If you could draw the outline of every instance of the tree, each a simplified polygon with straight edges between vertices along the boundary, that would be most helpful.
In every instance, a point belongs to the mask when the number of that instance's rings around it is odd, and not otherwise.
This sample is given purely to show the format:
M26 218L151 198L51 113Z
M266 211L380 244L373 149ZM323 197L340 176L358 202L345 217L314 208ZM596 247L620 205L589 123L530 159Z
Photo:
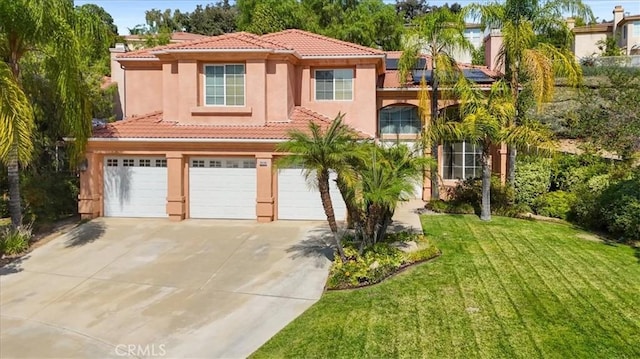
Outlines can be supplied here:
M313 179L317 186L330 229L334 236L336 247L341 258L347 260L342 246L330 193L330 175L332 171L341 171L348 161L351 152L349 150L357 137L353 129L343 123L344 115L338 114L329 127L324 130L314 122L310 122L308 132L294 130L289 133L290 140L277 145L277 151L290 153L281 159L278 166L298 165L303 167L305 176L309 179Z
M408 25L412 23L414 19L425 14L429 12L430 8L427 1L423 0L402 0L396 1L395 8L397 13L403 15L404 23Z
M475 18L480 18L483 26L493 29L502 29L503 43L499 53L499 62L505 66L505 74L512 89L513 100L516 104L516 121L521 121L526 113L528 101L520 99L519 90L524 86L538 106L552 98L556 75L567 77L569 83L576 86L580 84L582 79L582 72L569 48L572 40L572 33L568 28L564 19L566 12L589 23L594 18L589 7L580 0L507 0L503 3L495 1L487 4L470 4L467 10ZM509 148L508 183L514 184L517 149ZM550 45L550 38L557 39Z
M420 17L415 20L410 40L406 42L399 63L399 71L400 83L405 83L409 73L415 69L425 50L430 57L430 68L431 98L427 102L427 82L424 70L421 80L421 94L420 109L422 114L430 113L430 123L435 123L438 117L438 100L441 95L439 87L441 80L448 81L455 72L459 72L457 64L452 55L455 51L472 49L472 45L464 36L465 23L463 15L454 13L447 8L442 8ZM432 198L439 198L438 172L434 170L431 174L432 190ZM438 159L438 146L441 140L432 137L431 156ZM431 105L427 110L426 102Z
M596 42L597 47L601 52L601 56L621 56L625 55L624 50L618 46L618 43L616 38L612 36L607 36L605 40L600 40Z
M614 67L607 70L605 78L600 84L592 89L586 89L580 98L580 106L578 112L578 121L574 128L579 136L588 139L597 145L619 154L625 159L631 159L640 152L640 71Z
M295 0L283 0L285 1L273 0L263 1L257 2L240 0L237 5L239 10L242 15L238 18L238 29L254 33L260 35L292 28L296 28L301 29L306 27L303 12L303 8L299 2Z
M75 11L72 1L58 0L16 0L0 2L0 55L6 64L1 71L3 96L0 100L4 119L0 140L3 150L0 159L7 165L9 178L12 227L20 227L22 220L20 201L19 164L27 164L31 158L33 147L25 142L31 142L34 135L33 113L24 102L24 90L21 84L22 73L21 66L27 58L36 58L40 63L41 76L54 85L58 101L56 110L63 115L65 120L63 127L68 134L74 137L74 153L77 159L91 133L91 107L86 86L82 74L81 48L85 38L101 39L107 47L108 29L100 18L91 12Z
M197 5L193 12L187 13L188 19L186 22L185 29L187 32L211 36L219 35L236 31L238 14L236 5L230 5L228 0L224 0L215 4L207 4L203 9L202 5Z
M484 95L482 90L465 78L461 76L455 87L455 91L461 101L459 107L461 122L436 123L442 133L451 140L464 140L482 146L482 186L481 219L487 221L491 219L490 189L491 185L491 163L490 154L491 148L503 143L519 149L527 149L534 148L544 152L551 151L553 147L550 131L536 122L526 120L516 125L515 118L516 108L512 93L508 85L503 81L499 81L493 84L488 95Z

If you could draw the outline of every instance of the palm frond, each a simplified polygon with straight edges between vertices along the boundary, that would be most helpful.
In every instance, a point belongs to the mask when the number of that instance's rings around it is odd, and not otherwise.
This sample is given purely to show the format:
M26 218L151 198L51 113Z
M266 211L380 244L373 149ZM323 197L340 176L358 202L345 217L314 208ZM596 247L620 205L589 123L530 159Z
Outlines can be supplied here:
M0 161L7 163L12 160L11 155L12 152L17 155L17 160L24 165L28 163L31 159L33 151L33 134L35 126L33 111L28 99L18 84L13 75L11 70L6 63L0 61Z

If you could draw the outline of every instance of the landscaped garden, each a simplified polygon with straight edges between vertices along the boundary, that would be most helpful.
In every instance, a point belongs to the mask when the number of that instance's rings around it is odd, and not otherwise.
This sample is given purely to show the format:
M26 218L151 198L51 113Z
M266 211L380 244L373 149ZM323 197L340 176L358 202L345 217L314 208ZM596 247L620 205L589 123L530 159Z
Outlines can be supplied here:
M473 215L433 215L421 217L426 235L444 254L438 259L412 268L375 286L351 291L328 292L311 308L253 354L254 358L277 357L324 358L397 357L558 357L627 358L640 357L640 250L624 245L604 243L596 236L565 224L496 217L490 222L483 222Z

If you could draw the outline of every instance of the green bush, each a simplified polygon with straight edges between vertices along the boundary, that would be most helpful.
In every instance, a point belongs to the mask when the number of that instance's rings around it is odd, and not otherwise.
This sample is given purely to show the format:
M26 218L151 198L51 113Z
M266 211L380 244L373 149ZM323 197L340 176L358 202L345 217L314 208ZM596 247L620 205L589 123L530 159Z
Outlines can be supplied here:
M31 226L24 226L16 230L8 228L4 228L0 234L0 255L16 255L22 253L28 249L30 240L32 235Z
M465 203L449 201L439 200L433 200L427 203L426 208L434 212L438 213L461 214L474 214L476 211L473 205L469 203Z
M640 172L634 178L613 184L603 191L599 201L599 206L603 221L608 231L622 241L640 241Z
M582 154L580 155L566 154L556 156L551 164L551 190L575 191L579 185L587 182L594 176L605 174L612 170L615 167L605 159L599 156L592 154Z
M566 219L576 199L575 194L563 191L553 191L539 196L534 202L533 208L536 214L543 216L557 218Z
M551 160L546 158L533 158L520 156L516 166L515 181L515 202L522 203L531 206L536 198L541 195L548 192L551 186Z
M475 213L480 213L480 209L482 196L482 181L478 179L470 179L462 182L449 191L450 202L460 205L463 204L469 204L475 209ZM515 197L514 191L511 187L502 185L498 176L493 176L491 182L491 207L492 213L498 213L509 208L513 205Z
M48 173L46 176L38 176L28 173L23 176L21 192L25 207L24 216L28 221L40 223L52 222L77 213L77 198L79 191L78 178L73 174L61 172Z

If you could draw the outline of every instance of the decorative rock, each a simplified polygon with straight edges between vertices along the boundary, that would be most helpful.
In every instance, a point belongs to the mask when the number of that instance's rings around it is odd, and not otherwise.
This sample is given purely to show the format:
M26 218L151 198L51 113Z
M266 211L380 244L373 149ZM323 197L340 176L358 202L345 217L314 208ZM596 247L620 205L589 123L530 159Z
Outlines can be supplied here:
M410 253L415 252L419 250L418 244L414 241L409 241L405 242L395 242L391 244L391 246L397 248L402 251L406 253Z

